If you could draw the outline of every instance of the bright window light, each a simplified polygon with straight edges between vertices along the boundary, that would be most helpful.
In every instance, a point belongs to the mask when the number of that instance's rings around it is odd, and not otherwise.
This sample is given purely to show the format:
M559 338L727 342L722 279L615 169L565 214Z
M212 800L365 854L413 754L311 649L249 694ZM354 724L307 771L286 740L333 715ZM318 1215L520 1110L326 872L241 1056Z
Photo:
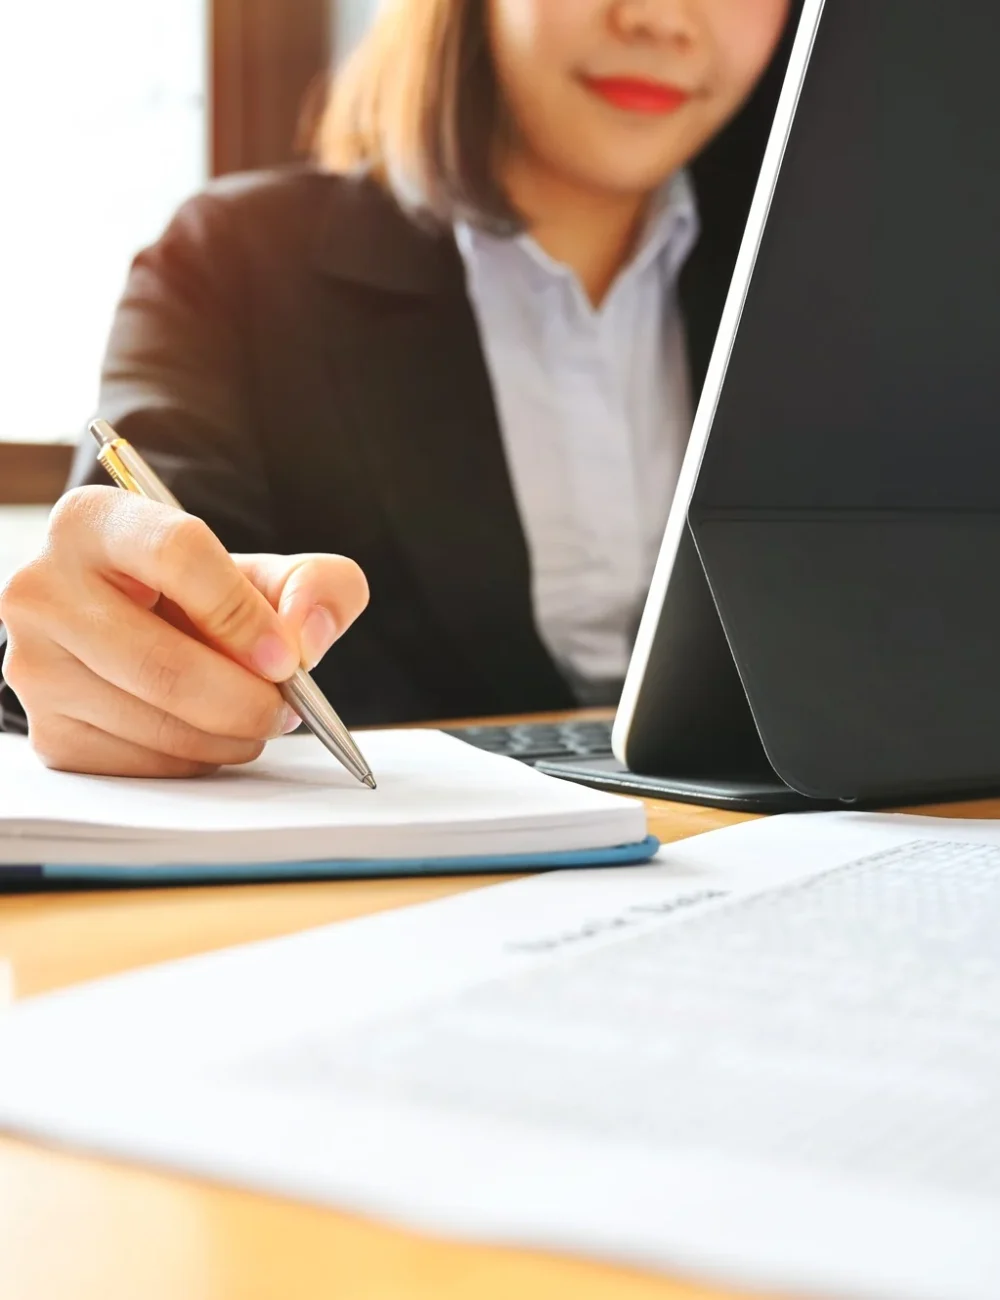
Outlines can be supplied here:
M101 362L113 311L134 252L157 237L178 203L204 183L207 171L206 78L206 0L5 0L0 6L0 389L0 439L18 441L74 441L95 408Z

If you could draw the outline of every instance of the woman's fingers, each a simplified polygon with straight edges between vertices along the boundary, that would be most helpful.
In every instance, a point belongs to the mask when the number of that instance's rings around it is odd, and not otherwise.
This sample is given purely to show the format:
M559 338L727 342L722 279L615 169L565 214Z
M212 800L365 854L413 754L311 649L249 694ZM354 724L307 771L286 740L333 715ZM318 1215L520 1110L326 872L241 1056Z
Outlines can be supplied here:
M76 550L79 563L109 575L122 574L176 603L206 639L244 667L274 681L287 680L299 665L299 647L265 597L242 573L224 547L202 520L169 507L108 488L82 488L68 494L57 504L50 521L50 537L57 548L65 538Z
M239 739L207 732L147 703L107 682L59 647L50 647L47 675L53 684L49 702L53 712L68 719L87 724L132 744L178 759L210 767L245 764L259 757L265 746L265 738Z
M302 663L311 669L364 610L368 602L369 592L365 575L355 562L343 556L323 554L301 554L290 556L268 555L238 555L233 558L240 570L279 612L286 627L299 643Z
M0 614L9 635L3 674L24 705L32 742L46 764L68 770L150 776L192 775L255 759L267 739L295 727L297 721L276 686L304 660L311 665L360 613L368 597L362 572L348 559L322 555L231 557L200 521L113 489L88 488L70 494L55 508L43 553L12 576L0 594Z
M50 629L50 638L99 678L158 710L168 713L193 727L212 734L244 740L266 739L282 733L288 713L277 687L227 657L221 652L186 635L152 612L135 605L96 574L79 593L79 608L64 612L58 627Z
M178 758L132 743L86 723L56 714L48 714L33 723L31 731L32 747L45 764L53 769L103 775L180 778L206 775L217 769L213 765Z

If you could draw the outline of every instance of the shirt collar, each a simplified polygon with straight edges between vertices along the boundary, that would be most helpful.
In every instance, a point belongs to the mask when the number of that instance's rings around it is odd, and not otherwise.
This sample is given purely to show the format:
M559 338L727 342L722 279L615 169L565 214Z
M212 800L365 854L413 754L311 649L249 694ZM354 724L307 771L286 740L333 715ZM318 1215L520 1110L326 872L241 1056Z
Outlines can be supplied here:
M640 273L652 262L664 254L671 274L677 274L697 239L699 232L699 221L696 197L692 180L687 170L681 170L672 177L654 194L632 258L625 271L635 268L635 273Z
M689 173L683 169L663 183L653 195L632 257L619 273L611 292L623 281L641 277L654 265L668 281L675 280L697 239L700 227L695 190ZM548 279L576 280L571 268L553 258L526 231L513 236L496 235L460 221L455 227L456 242L470 274L476 275L481 269L482 260L503 249L515 250Z

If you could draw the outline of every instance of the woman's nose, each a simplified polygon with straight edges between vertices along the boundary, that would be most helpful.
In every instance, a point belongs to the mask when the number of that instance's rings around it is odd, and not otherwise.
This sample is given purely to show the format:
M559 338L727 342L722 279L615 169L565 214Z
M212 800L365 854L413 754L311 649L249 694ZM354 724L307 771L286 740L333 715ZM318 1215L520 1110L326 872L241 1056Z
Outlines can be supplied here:
M686 47L695 45L699 34L696 7L690 0L615 0L609 17L617 34L626 40L670 43L676 46Z

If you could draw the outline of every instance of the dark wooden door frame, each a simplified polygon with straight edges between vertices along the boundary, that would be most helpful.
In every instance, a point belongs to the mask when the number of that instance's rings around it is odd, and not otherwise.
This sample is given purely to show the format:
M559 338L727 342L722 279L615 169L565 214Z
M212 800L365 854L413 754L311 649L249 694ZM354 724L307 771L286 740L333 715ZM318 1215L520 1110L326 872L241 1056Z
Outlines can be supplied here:
M332 61L334 0L211 0L211 57L210 170L212 175L267 167L286 162L302 152L300 125L321 97Z
M47 504L54 502L62 492L68 477L74 448L64 444L0 443L0 505L24 505Z

